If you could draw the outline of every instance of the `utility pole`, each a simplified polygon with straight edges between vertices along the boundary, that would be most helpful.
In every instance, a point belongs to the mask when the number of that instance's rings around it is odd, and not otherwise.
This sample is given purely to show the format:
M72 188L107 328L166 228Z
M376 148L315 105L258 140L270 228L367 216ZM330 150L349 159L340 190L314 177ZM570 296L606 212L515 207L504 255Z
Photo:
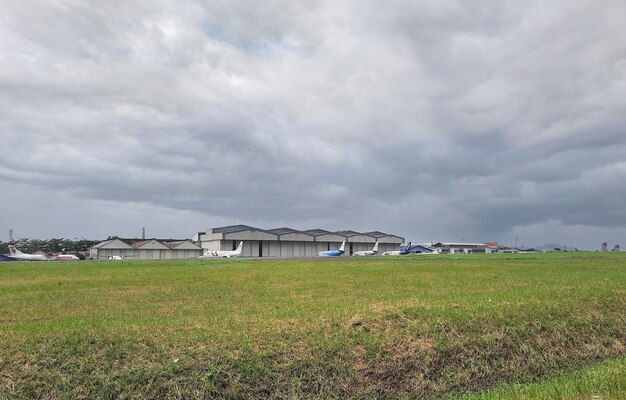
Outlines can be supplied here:
M14 241L13 234L13 228L10 228L9 231L9 241L12 242Z

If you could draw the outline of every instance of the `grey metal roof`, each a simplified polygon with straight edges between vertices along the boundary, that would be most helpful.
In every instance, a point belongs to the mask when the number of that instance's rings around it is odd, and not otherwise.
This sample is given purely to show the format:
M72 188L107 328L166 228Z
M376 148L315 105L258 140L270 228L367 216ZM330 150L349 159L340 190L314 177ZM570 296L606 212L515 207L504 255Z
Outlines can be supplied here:
M153 240L150 239L146 240L140 240L133 243L130 245L135 249L136 249L152 241ZM163 244L161 243L157 241L157 243Z
M286 227L281 227L283 228L277 228L268 230L267 232L268 232L280 235L289 234L291 233L304 234L311 236L313 236L311 234L301 231Z
M134 242L142 239L134 239L124 238L114 237L114 238L103 241L92 247L98 248L107 244L113 241L118 240L130 245Z
M215 228L212 228L212 233L231 233L251 230L267 232L265 230L245 225L230 225L232 226L227 226Z
M170 249L172 249L185 243L189 243L196 247L199 249L201 248L191 241L187 239L183 240L163 241L160 242L164 245Z
M374 231L372 232L368 232L364 233L364 235L370 236L378 238L386 236L389 237L394 237L403 238L397 235L389 234L378 231Z
M113 241L115 239L109 239L111 240L106 240L99 243L91 247L95 248L99 248Z
M306 235L315 237L323 235L334 235L347 237L360 235L374 237L372 238L391 237L402 239L404 238L396 235L392 235L377 231L363 233L350 230L346 230L334 232L322 229L298 230L286 227L276 228L268 230L258 228L246 225L238 224L240 225L235 225L213 228L211 230L214 234L219 233L226 234L247 231L254 231L263 232L275 235L281 235L293 233Z
M174 241L170 242L161 242L162 244L171 249L185 242L186 241Z
M193 242L187 239L158 239L154 238L148 239L141 239L119 238L111 239L104 241L92 246L92 248L100 248L116 240L118 240L136 249L153 240L167 247L171 248L181 244L185 242L189 242L193 244Z
M134 248L138 248L142 246L151 241L155 241L167 247L169 243L175 243L176 246L186 241L190 241L187 239L163 239L151 238L149 239L120 239Z
M341 231L333 232L336 234L342 236L359 236L363 235L365 236L369 236L369 235L350 230L343 230L345 231Z
M390 235L383 233L379 231L374 231L372 232L368 232L364 233L364 235L371 236L377 238L379 238L385 236L396 236L394 235Z
M321 229L312 229L310 230L302 231L303 233L308 234L314 236L326 235L335 233Z
M132 243L139 239L137 239L113 238L115 239L108 239L93 246L91 247L94 248L101 248L110 244L113 242L118 241L125 244L125 245L130 246L132 247Z

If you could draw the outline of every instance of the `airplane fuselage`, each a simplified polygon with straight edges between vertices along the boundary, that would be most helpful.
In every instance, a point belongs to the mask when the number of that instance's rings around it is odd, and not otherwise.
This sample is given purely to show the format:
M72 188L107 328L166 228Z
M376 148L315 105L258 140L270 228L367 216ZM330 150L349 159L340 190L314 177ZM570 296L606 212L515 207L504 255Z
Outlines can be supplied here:
M329 257L340 256L345 253L343 252L345 251L337 250L331 250L329 251L324 251L317 254L320 256L325 257Z
M47 261L48 259L46 256L37 254L26 254L19 251L14 245L9 245L9 257L19 261Z
M318 253L318 256L325 257L334 257L341 256L345 251L345 245L346 241L344 240L338 250L333 250L323 251Z
M239 255L237 254L232 254L236 252L234 251L224 251L212 250L208 250L208 251L204 253L202 257L205 258L216 257L227 258L236 257Z
M215 257L228 258L235 258L240 256L242 252L243 246L243 241L241 241L237 249L232 251L216 250L208 250L199 258L211 258Z
M378 254L378 246L379 242L377 240L372 249L373 250L367 251L358 251L353 253L352 255L355 256L370 256Z
M48 260L45 256L41 255L11 255L10 257L17 260L24 261L46 261Z
M355 252L351 255L356 256L370 256L378 254L376 253L378 252L370 251L358 251L360 252Z

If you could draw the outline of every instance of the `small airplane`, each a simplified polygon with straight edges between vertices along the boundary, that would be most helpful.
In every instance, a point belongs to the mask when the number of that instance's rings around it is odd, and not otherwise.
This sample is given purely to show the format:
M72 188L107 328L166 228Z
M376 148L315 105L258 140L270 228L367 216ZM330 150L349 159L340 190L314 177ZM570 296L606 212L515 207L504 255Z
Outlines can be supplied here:
M240 242L236 250L231 251L217 250L207 250L200 258L222 257L223 258L233 258L241 256L243 245L243 241Z
M378 252L378 241L376 241L374 247L369 251L361 251L355 252L351 255L354 256L367 256L376 255Z
M318 256L325 257L340 256L344 254L345 244L345 239L338 250L334 250L324 251L318 253Z
M38 254L27 254L23 253L17 249L14 245L9 245L9 257L17 260L28 261L47 261L48 259L46 256Z
M63 261L79 260L79 257L75 255L69 254L59 254L56 256L56 260Z
M122 260L126 257L125 256L121 256L113 255L112 256L108 256L107 259L110 260Z

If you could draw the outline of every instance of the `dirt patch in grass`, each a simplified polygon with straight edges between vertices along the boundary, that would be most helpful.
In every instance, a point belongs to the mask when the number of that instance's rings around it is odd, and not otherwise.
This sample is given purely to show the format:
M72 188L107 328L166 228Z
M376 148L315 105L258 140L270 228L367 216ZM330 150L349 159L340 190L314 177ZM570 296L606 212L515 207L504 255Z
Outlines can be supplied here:
M451 321L441 321L431 326L430 331L417 336L411 328L410 318L391 317L371 320L356 316L346 322L346 329L358 330L371 339L365 343L358 343L351 348L348 356L354 372L354 379L350 380L347 391L354 397L426 398L437 397L447 394L482 390L503 382L527 382L540 377L549 376L563 370L576 368L607 358L626 355L626 326L618 323L606 323L600 328L595 324L584 324L579 321L572 325L562 324L548 329L539 321L511 327L505 324L475 322L467 326L460 326Z
M430 390L431 380L425 375L436 354L436 346L433 340L429 338L420 337L416 338L404 338L381 350L377 358L368 357L364 348L360 346L355 347L352 354L356 379L355 383L361 390L365 389L369 395L398 397L414 393L423 393Z

